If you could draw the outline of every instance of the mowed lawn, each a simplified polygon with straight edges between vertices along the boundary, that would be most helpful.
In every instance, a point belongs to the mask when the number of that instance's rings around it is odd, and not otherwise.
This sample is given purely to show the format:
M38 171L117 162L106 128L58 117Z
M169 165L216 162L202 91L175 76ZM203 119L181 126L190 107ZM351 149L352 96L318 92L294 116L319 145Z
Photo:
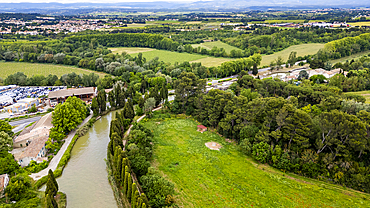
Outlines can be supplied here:
M220 48L224 48L226 52L226 53L230 54L231 50L242 50L238 48L222 42L220 41L215 41L213 42L207 42L199 44L192 44L193 48L195 48L199 47L199 46L208 50L210 50L214 47Z
M67 66L62 65L46 64L33 63L17 62L0 62L0 77L4 79L9 75L13 74L17 72L22 72L29 77L33 76L34 75L41 75L48 76L49 74L56 75L59 77L65 74L71 73L74 72L77 74L88 74L93 73L97 74L101 77L103 77L107 74L100 72L98 72L90 70Z
M142 123L154 132L154 160L153 164L166 178L174 183L176 191L175 200L180 207L217 207L221 208L232 207L238 208L243 207L370 207L369 195L349 190L345 190L337 186L307 178L295 176L296 180L291 176L285 177L288 175L264 165L258 165L249 158L238 151L237 146L227 142L223 138L212 132L201 133L197 131L197 123L189 119L175 119L157 122L155 119ZM204 144L212 141L217 142L223 146L220 151L210 150Z
M352 94L361 95L366 98L366 103L369 104L370 104L370 91L360 91L356 92L349 92L345 94Z
M309 43L311 44L306 44L294 45L287 48L283 50L270 55L263 55L262 57L262 61L260 66L266 66L270 65L271 62L274 61L280 56L283 58L284 62L288 60L289 56L292 51L296 51L297 52L297 56L302 56L316 54L320 49L324 48L324 44L316 43Z

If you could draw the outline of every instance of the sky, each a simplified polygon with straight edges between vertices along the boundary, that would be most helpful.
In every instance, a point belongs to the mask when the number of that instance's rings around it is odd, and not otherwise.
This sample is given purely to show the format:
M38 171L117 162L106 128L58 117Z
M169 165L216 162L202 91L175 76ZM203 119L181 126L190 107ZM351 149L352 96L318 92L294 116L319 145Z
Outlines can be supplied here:
M94 3L110 3L129 2L150 2L157 1L176 2L184 2L195 1L193 0L58 0L60 1L56 0L0 0L0 3L20 3L24 2L41 3L50 2L69 3L85 2Z

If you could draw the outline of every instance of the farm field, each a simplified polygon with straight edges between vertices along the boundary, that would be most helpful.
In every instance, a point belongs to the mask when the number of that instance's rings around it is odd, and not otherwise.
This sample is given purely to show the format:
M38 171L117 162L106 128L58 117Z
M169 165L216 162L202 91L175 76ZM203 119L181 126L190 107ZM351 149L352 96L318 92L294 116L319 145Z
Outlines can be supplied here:
M200 55L196 54L182 53L168 51L162 50L153 50L151 51L143 52L143 57L145 57L147 61L148 61L156 57L159 57L159 60L166 62L168 62L172 64L177 63L175 62L181 63L185 61L193 61L201 59L207 57L207 56ZM138 53L135 53L130 55L133 56L133 57L138 55Z
M370 22L349 22L351 23L347 23L350 24L352 26L370 26Z
M358 53L348 56L333 60L329 61L333 64L340 62L344 63L345 62L348 60L349 61L351 61L353 59L355 60L365 55L368 55L370 52L370 51L365 51Z
M199 47L199 46L207 49L210 50L214 47L220 48L224 48L226 52L226 53L230 54L231 50L242 50L238 48L222 42L220 41L215 41L213 42L207 42L199 44L193 44L192 47L194 48Z
M370 91L360 91L356 92L349 92L345 94L352 94L361 95L366 98L366 103L369 104L370 104Z
M9 75L13 74L17 72L22 72L29 77L35 75L42 75L46 76L50 74L55 75L59 77L65 74L71 73L74 72L77 74L88 74L93 73L97 74L101 77L104 77L106 75L105 73L88 70L75 67L61 65L47 64L32 63L20 62L0 62L0 73L1 71L0 77L4 79Z
M147 127L154 131L154 167L159 170L162 175L175 184L176 195L175 199L179 207L277 207L370 207L369 195L315 180L284 173L265 165L257 164L251 159L238 151L238 147L216 134L211 132L201 133L197 131L197 123L189 119L173 119L165 121L153 119L143 123ZM219 143L223 146L219 151L208 149L204 144L211 141ZM160 121L160 125L155 122Z
M269 24L280 23L302 23L305 21L303 20L266 20L264 21L256 21L248 22L248 24L252 24L265 23Z
M270 65L271 62L274 61L280 56L283 58L284 62L287 61L287 60L289 56L292 51L296 51L297 52L297 56L302 56L309 55L317 53L320 49L324 47L324 44L316 43L309 43L311 44L306 44L294 45L287 48L283 50L270 55L263 55L262 57L262 61L260 66L266 66Z
M193 61L189 62L191 63L198 62L202 63L203 66L209 67L218 66L222 64L224 62L232 60L233 59L225 58L208 57L200 59Z
M149 48L133 47L120 47L118 48L110 48L108 49L112 51L112 53L117 54L115 53L121 54L123 52L127 52L129 54L141 53L155 50L157 49Z

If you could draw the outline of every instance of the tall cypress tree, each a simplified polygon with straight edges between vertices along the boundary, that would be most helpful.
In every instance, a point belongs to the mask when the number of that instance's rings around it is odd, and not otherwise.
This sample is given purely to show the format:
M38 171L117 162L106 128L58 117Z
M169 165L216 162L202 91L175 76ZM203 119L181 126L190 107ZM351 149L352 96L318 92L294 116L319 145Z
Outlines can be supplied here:
M137 192L136 188L136 184L134 183L132 184L132 188L131 203L131 208L135 208L136 206L136 202L137 202L135 193Z
M140 196L138 196L137 201L137 208L141 208L142 206L143 201L142 200Z
M125 177L124 179L123 192L125 196L127 193L128 181L129 173L127 172L125 172Z
M132 183L132 187L131 191L132 189L131 194L131 200L133 203L135 196L135 192L137 188L136 187L136 183Z
M48 194L46 196L46 204L47 208L58 208L58 205L56 201L53 196L52 196Z
M126 158L124 158L122 159L121 172L121 185L123 186L126 179L124 178L126 177L125 174L126 173L125 170L126 162Z
M122 165L122 156L120 153L118 156L116 170L117 168L117 178L120 180L116 182L120 183L122 183L120 182L124 179L122 177L121 179Z
M45 192L45 196L48 195L55 196L57 192L56 189L55 185L54 184L51 180L51 178L48 178L47 180Z
M50 169L49 168L48 175L52 180L52 182L53 182L55 187L57 190L58 192L59 189L58 184L56 180L52 170Z
M132 180L130 172L128 176L128 181L127 194L126 194L129 201L131 202L132 190Z
M143 202L143 204L149 204L149 202L144 192L143 194L142 192L141 196L140 196Z

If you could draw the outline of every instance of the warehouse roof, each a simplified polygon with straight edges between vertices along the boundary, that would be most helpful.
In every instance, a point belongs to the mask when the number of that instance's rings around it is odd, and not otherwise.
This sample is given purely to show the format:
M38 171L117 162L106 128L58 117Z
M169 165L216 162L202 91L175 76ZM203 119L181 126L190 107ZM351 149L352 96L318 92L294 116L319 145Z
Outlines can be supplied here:
M68 96L78 95L91 94L95 93L95 88L93 87L87 87L85 88L80 88L66 89L62 90L54 91L49 92L49 96L48 94L49 99L55 98L70 97Z

